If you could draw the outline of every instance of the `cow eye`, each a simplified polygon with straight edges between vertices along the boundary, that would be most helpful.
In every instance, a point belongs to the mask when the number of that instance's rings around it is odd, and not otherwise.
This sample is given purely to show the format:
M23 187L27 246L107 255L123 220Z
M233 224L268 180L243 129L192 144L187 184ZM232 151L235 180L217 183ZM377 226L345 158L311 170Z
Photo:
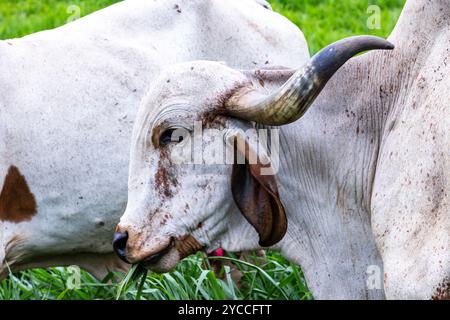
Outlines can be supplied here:
M170 144L171 143L179 143L183 141L184 137L181 135L176 133L177 129L173 128L174 129L168 129L163 132L160 137L160 141L159 141L161 146L165 146Z

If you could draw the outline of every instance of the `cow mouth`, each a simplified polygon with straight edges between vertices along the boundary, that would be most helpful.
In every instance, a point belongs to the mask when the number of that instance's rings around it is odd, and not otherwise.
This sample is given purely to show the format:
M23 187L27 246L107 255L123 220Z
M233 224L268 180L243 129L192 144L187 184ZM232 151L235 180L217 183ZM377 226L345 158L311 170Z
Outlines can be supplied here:
M162 259L165 256L171 251L174 246L175 240L176 239L172 238L171 239L168 245L163 249L157 253L150 256L141 261L140 264L147 268L151 268L151 266L153 266L159 263Z
M172 237L168 245L157 253L151 255L142 260L139 264L145 268L157 272L162 273L167 272L175 268L178 263L183 259L188 256L197 252L204 249L204 246L199 243L194 237L188 234L179 238Z

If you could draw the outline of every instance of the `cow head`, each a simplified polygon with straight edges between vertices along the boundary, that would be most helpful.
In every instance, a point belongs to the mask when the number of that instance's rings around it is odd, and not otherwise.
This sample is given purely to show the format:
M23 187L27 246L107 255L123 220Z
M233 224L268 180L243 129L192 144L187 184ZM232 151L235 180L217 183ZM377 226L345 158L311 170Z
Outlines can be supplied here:
M234 242L240 242L239 249L250 249L258 246L269 247L281 241L287 229L286 216L279 195L276 178L276 169L265 143L260 143L259 134L253 129L255 125L280 126L297 120L304 114L330 78L346 61L359 52L371 49L389 49L393 46L384 40L373 37L355 37L340 41L324 49L299 71L279 70L269 70L256 72L239 72L217 62L198 61L174 66L163 72L144 98L136 122L133 136L130 169L128 206L117 228L113 245L119 256L132 263L139 263L152 270L162 272L170 271L183 258L201 249L213 249L222 240L234 237Z

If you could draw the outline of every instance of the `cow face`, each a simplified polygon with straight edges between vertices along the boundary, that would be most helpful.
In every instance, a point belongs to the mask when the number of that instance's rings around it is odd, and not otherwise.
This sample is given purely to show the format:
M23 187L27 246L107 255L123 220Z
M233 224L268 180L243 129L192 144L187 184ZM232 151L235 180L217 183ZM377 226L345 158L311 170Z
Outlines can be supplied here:
M132 263L141 262L147 267L156 271L169 271L184 257L200 249L215 247L217 240L234 238L234 242L244 242L238 247L247 249L257 242L246 232L237 233L244 226L253 226L259 237L259 246L271 246L281 240L287 229L286 216L279 197L274 166L260 137L265 135L250 130L254 124L278 126L294 122L302 116L336 71L355 54L372 49L392 49L393 45L383 39L367 36L347 38L331 45L314 56L310 62L298 71L280 70L267 70L248 73L239 72L219 63L201 61L174 66L163 73L153 85L144 99L135 126L132 145L129 184L129 200L127 209L117 229L113 245L120 257ZM238 210L245 219L234 219Z
M133 136L130 170L128 206L117 229L115 243L116 251L130 263L143 262L145 266L155 271L169 271L183 258L200 249L213 249L234 223L230 220L240 212L260 235L260 241L265 245L272 245L282 237L287 226L282 205L279 199L273 168L265 146L258 141L258 133L249 122L229 117L223 111L230 96L243 87L255 85L248 76L218 63L208 62L196 62L176 66L164 72L145 97L138 116ZM257 245L255 232L246 240Z

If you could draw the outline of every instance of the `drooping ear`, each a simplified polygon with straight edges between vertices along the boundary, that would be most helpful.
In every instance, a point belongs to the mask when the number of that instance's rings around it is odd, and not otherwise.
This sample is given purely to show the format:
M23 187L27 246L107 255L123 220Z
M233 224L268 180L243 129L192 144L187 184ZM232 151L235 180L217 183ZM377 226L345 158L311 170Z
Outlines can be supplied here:
M233 197L239 209L248 222L255 228L259 235L259 244L263 247L269 247L274 245L280 241L284 236L287 230L287 221L285 211L281 202L274 173L270 174L264 174L266 170L261 170L270 168L270 164L263 165L268 161L262 161L261 156L245 139L239 142L237 137L234 142L235 148L235 153L239 152L244 159L245 164L240 161L234 161L231 180Z

